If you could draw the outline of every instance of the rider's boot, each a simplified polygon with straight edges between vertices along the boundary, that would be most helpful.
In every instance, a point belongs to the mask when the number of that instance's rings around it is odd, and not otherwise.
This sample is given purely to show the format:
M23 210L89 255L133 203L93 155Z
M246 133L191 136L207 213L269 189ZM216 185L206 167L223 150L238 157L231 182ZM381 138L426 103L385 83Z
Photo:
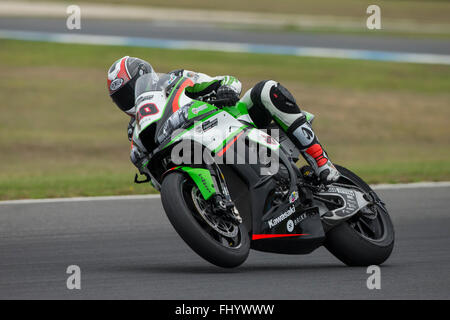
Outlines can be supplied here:
M318 140L310 124L306 121L306 117L300 118L290 126L287 133L290 138L296 145L300 149L303 156L314 170L321 182L325 184L329 184L337 181L340 176L339 172L331 162L327 154Z
M280 84L272 80L268 80L259 83L245 94L241 101L246 102L251 117L257 127L264 127L268 125L272 119L276 121L301 152L304 157L313 168L316 174L322 183L327 184L337 181L340 176L339 172L334 166L318 140L305 115L300 109L291 93L284 87Z

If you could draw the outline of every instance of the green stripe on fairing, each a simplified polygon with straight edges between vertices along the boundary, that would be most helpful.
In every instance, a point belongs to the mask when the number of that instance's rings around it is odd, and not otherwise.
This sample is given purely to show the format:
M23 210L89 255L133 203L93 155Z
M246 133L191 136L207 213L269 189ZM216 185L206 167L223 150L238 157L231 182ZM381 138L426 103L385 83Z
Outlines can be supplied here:
M245 103L241 102L239 102L234 106L227 106L222 108L222 109L230 114L234 117L237 118L243 115L247 115L248 113L247 107Z
M232 133L223 141L219 147L213 150L214 153L217 153L219 150L224 148L228 142L232 139L239 133L243 130L248 127L247 125L243 125L238 129L236 130Z
M252 119L251 118L248 113L247 105L243 102L239 102L234 106L223 107L222 109L231 115L235 118L239 120L241 116L242 117L245 116L245 119L242 119L246 122L253 126L255 126Z
M207 113L219 108L205 102L199 101L194 101L194 102L189 108L188 114L188 118L189 120ZM198 114L193 113L193 110L202 106L203 106L206 105L206 107L202 110L197 113Z
M196 126L201 125L200 123L202 123L212 117L222 112L222 110L218 110L218 111L211 114L200 120L195 124L191 126L182 132L180 133L167 144L163 149L164 149L169 146L176 142L179 138L185 134L190 131Z
M201 123L218 114L223 111L227 112L228 113L235 118L237 118L243 115L247 115L248 113L247 107L245 103L239 102L236 106L224 107L220 111L219 109L215 112L198 121L199 122ZM163 149L171 145L175 142L182 136L193 129L195 125L192 125L184 131L180 133L167 144ZM199 104L197 105L201 105L205 103L204 102L194 102L196 103L192 106ZM247 127L246 125L242 127ZM215 108L217 107L212 106ZM208 112L211 111L210 109Z
M239 110L239 109L234 106L229 106L227 107L222 107L222 111L223 110L231 115L232 117L237 118L242 115L241 114Z

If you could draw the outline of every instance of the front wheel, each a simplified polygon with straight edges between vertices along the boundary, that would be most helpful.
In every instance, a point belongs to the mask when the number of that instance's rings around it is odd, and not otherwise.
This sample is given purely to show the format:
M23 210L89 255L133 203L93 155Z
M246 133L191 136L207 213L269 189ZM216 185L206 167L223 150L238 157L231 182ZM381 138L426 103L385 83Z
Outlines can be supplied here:
M239 266L247 259L250 248L250 242L247 230L243 224L238 225L211 213L210 204L204 200L197 187L190 178L179 172L170 173L163 181L161 192L161 198L164 209L171 223L177 232L186 243L198 254L203 258L211 263L224 268L231 268Z
M333 255L346 264L350 266L357 266L380 265L388 259L393 249L394 243L394 231L393 224L383 203L378 203L359 212L351 218L327 232L325 246ZM374 191L364 181L351 171L343 167L335 165L342 175L337 183L356 186L369 194Z

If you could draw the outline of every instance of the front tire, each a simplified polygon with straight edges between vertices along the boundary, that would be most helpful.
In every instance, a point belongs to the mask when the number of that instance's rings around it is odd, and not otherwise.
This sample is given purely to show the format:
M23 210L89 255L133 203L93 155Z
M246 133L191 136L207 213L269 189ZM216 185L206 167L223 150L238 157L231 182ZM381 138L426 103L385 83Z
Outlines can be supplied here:
M376 213L376 217L369 220L359 212L355 216L344 222L327 232L325 247L337 258L349 266L359 266L380 265L388 259L392 252L394 244L394 228L389 215L382 204L378 204L384 208L374 206ZM364 181L351 171L343 167L335 165L342 176L338 183L352 184L368 192L374 191Z
M194 251L204 259L215 265L226 268L231 268L239 266L247 259L250 248L250 242L247 230L243 224L239 224L237 235L231 238L227 238L216 231L205 221L203 216L198 211L198 205L196 206L192 198L192 189L197 187L188 177L179 172L172 172L162 182L161 197L162 203L169 220L179 235L190 247Z

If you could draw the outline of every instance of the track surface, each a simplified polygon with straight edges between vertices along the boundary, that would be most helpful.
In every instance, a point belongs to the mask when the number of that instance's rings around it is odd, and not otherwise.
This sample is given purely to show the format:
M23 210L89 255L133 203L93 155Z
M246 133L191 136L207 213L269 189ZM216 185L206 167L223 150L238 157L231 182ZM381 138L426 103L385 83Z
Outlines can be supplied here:
M82 30L67 31L65 19L19 18L2 18L0 20L0 29L7 30L34 31L61 33L74 33L138 37L145 37L163 39L186 40L213 41L259 44L286 45L312 47L372 50L409 52L418 53L450 54L450 41L443 39L419 39L392 37L365 36L326 34L291 33L260 31L256 32L248 31L224 29L208 25L175 25L138 21L82 20Z
M164 214L159 199L130 200L29 204L0 204L0 299L33 298L79 299L84 298L188 299L332 299L340 298L357 299L428 299L437 298L450 299L450 218L448 206L450 187L436 188L378 191L388 205L396 228L396 244L392 257L381 268L382 290L370 290L366 289L366 268L348 268L322 248L312 254L303 256L276 255L252 251L246 263L238 269L224 270L208 264L191 251L176 234ZM66 290L66 268L70 265L79 265L82 271L81 290Z

